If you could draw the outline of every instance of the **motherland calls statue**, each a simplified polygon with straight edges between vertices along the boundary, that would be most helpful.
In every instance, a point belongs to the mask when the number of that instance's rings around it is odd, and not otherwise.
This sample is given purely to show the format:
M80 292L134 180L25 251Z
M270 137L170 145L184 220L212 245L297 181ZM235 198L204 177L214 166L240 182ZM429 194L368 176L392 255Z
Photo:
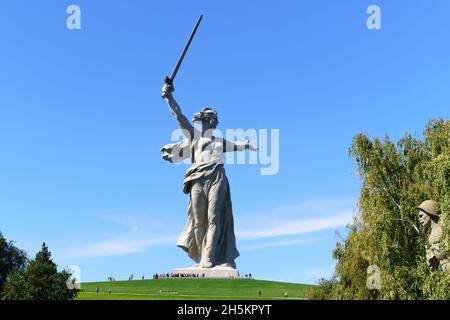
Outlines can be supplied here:
M426 252L427 263L430 267L450 273L450 262L448 253L442 240L443 229L437 202L432 200L426 200L419 205L419 220L424 227L430 231L428 242L428 248Z
M192 165L186 172L183 191L190 196L188 208L188 220L185 228L177 241L177 245L184 250L195 263L192 268L236 268L235 260L239 255L236 245L230 189L223 165L223 152L250 150L256 151L249 141L239 142L231 142L212 134L218 123L218 116L216 110L209 108L205 108L194 114L192 121L199 124L201 131L191 124L182 112L172 94L174 86L166 81L162 91L162 96L166 101L178 125L187 138L178 143L165 145L161 149L164 159L171 162L179 162L187 158L191 159Z

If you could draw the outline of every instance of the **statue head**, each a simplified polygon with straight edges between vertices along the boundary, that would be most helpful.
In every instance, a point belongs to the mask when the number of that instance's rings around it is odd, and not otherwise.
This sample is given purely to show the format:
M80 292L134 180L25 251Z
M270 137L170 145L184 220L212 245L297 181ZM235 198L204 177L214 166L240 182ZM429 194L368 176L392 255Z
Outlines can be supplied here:
M437 223L439 219L439 215L438 206L437 202L432 200L426 200L420 204L418 208L419 210L419 220L422 225L426 227L431 227L431 223L432 221L436 223Z
M192 120L194 122L201 122L204 129L214 129L216 128L218 123L219 123L218 119L218 115L217 111L211 108L207 107L205 107L200 111L194 114L194 116Z

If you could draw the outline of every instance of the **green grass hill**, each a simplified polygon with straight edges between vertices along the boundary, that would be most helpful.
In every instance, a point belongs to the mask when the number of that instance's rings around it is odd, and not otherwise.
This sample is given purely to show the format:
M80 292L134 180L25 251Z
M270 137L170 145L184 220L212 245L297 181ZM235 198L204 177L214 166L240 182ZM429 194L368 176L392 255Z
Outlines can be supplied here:
M231 279L227 280L217 279L177 279L138 280L128 281L102 282L82 283L80 293L77 299L84 300L152 300L191 299L204 300L215 299L231 300L246 299L304 299L306 289L312 286L310 285L269 281L250 279ZM99 293L95 293L98 287ZM258 295L261 291L261 297ZM287 297L284 296L287 291Z

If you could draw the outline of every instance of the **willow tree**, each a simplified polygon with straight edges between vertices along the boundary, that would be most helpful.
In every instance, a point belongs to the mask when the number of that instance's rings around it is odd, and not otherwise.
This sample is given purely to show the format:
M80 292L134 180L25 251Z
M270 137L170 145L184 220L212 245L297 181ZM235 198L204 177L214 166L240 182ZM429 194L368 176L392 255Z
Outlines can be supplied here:
M445 229L444 241L448 246L450 237L450 223L447 217L450 213L450 121L433 120L426 126L423 139L417 139L408 134L395 144L387 135L383 140L376 138L372 139L364 134L358 134L354 139L349 153L356 161L358 174L361 184L361 190L358 202L358 212L349 228L348 238L342 243L338 243L332 255L337 261L332 291L327 281L326 296L314 294L310 297L346 299L450 299L450 276L437 271L433 271L426 265L425 254L427 236L418 220L418 204L427 199L433 199L439 202ZM376 266L380 269L381 287L369 289L367 285L367 270L368 266ZM322 290L321 285L317 290Z

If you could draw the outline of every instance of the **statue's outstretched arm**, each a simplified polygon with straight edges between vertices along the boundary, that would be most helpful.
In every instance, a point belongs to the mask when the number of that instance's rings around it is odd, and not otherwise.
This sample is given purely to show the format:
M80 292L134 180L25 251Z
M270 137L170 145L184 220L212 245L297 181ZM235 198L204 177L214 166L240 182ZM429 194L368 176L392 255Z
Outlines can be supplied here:
M224 150L222 151L227 152L243 151L247 149L248 149L252 151L256 151L259 150L252 145L251 144L249 140L241 141L235 141L237 142L229 141L223 138L223 144Z
M193 126L182 112L178 104L175 100L172 94L174 90L172 85L165 84L162 90L162 96L166 101L172 114L177 122L178 126L182 129L186 137L190 139L194 138L194 128Z

